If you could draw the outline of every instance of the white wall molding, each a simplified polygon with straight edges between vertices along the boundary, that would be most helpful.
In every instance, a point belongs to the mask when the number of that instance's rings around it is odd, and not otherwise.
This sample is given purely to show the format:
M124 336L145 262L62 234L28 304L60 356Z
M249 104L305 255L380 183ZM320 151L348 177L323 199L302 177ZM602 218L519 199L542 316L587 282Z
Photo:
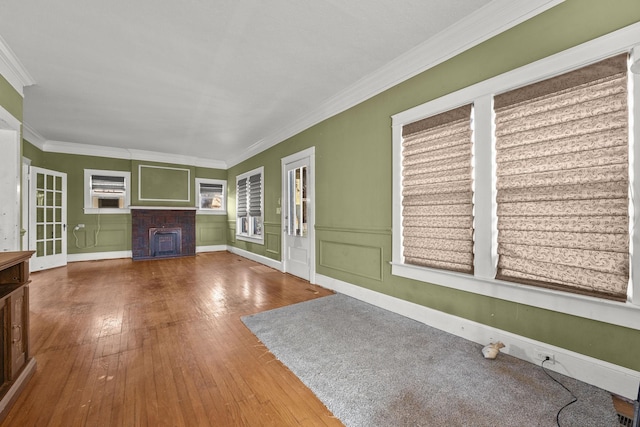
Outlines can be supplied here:
M227 245L211 245L209 246L197 246L196 249L196 253L217 252L225 251L229 250Z
M23 98L24 96L24 87L35 84L35 80L33 78L22 64L2 37L0 37L0 73Z
M484 346L490 342L501 341L507 346L501 352L538 365L542 362L536 358L536 354L542 352L554 354L555 364L545 364L545 368L579 380L633 400L637 397L638 384L640 383L640 372L562 348L521 336L476 322L442 312L414 303L377 292L346 282L316 273L316 283L321 286L404 316ZM282 263L230 246L229 251L280 270L277 265ZM478 357L483 357L479 351Z
M97 252L85 253L67 254L67 262L97 261L102 260L126 258L132 258L132 251L113 251L111 252ZM196 253L213 252L224 251L228 250L227 245L216 245L212 246L200 246L196 247Z
M458 22L382 67L373 73L364 77L350 87L322 103L312 112L301 117L279 131L256 142L240 155L227 160L229 168L305 130L312 126L363 102L372 97L455 56L563 2L565 0L496 0L491 2L477 12Z
M21 248L20 226L21 218L21 211L20 207L22 174L21 169L22 161L21 157L20 130L21 122L0 105L0 147L2 147L2 157L0 161L0 198L1 202L0 207L0 251L17 250Z
M129 152L133 160L138 160L159 162L166 163L174 163L193 166L224 169L228 168L226 162L217 160L212 160L195 157L149 151L129 149Z
M95 145L51 140L47 140L30 127L28 127L28 133L25 133L25 139L32 143L45 152L102 157L110 158L156 162L217 169L227 169L227 165L224 161L157 152Z
M262 264L266 265L279 271L283 271L283 266L281 261L274 260L270 258L247 251L233 246L229 246L228 250L232 253Z
M587 356L559 347L524 337L479 323L442 312L414 303L390 296L320 274L316 274L316 281L318 285L417 321L479 344L485 345L491 342L500 341L506 345L502 352L538 365L542 362L535 357L537 353L542 352L554 354L555 364L546 364L545 368L593 385L608 391L633 400L637 397L638 384L640 383L640 372ZM196 249L197 253L227 250L235 254L278 270L282 272L282 263L232 246L218 245L216 246L203 246ZM132 258L131 250L120 252L102 252L68 255L69 262L124 258ZM478 357L483 357L479 351Z
M23 139L25 139L30 143L38 148L43 151L45 150L46 139L34 129L26 123L23 123Z
M160 162L218 169L227 169L303 131L308 128L367 100L372 97L489 39L563 2L565 0L494 0L478 11L462 20L380 68L376 72L364 77L350 87L321 104L314 111L299 118L275 133L255 142L240 155L225 161L149 151L109 147L50 140L42 142L44 138L27 139L46 152L50 152ZM33 84L33 79L26 78L25 83ZM3 63L0 51L0 66ZM4 45L0 38L0 49Z
M113 251L111 252L97 252L85 253L67 254L67 261L70 262L93 261L112 259L127 258L132 258L132 251Z
M132 157L128 149L114 147L100 146L88 144L66 142L62 141L46 140L43 147L43 151L46 152L92 156L112 158L130 160Z
M196 211L197 209L196 207L186 206L151 206L139 205L135 205L133 206L129 206L130 211L131 210L167 210Z
M506 346L502 352L538 365L542 362L536 358L535 354L541 351L554 354L556 364L545 364L545 368L552 370L628 398L635 400L640 380L640 372L616 365L571 351L455 316L400 299L383 294L326 276L318 274L316 278L319 285L324 287L412 319L482 345L501 340ZM478 357L483 357L479 352Z

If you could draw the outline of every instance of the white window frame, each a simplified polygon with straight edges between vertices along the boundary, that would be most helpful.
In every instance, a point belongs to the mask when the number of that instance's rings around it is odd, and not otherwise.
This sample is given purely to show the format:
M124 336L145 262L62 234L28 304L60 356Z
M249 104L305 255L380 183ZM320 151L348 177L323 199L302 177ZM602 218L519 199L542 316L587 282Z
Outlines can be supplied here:
M84 214L119 214L130 213L131 187L131 173L127 171L99 170L95 169L84 169ZM125 187L125 191L124 208L95 208L92 206L91 193L91 179L92 175L98 175L120 177L124 177Z
M264 193L265 189L264 182L264 167L260 167L236 176L236 238L239 240L261 244L264 244ZM260 200L261 210L261 214L260 218L262 226L262 230L261 234L255 234L255 230L253 230L253 222L249 213L249 208L247 205L247 218L249 218L249 231L246 233L240 233L241 227L240 221L243 219L237 216L238 188L238 181L245 178L248 180L251 176L257 175L258 173L261 178L261 196ZM247 197L247 204L249 204L249 197Z
M195 179L196 189L196 200L197 214L220 215L227 215L227 208L226 210L227 203L227 181L218 179L197 178ZM201 208L201 198L200 185L202 184L216 184L222 186L222 206L219 208Z
M497 94L558 75L620 53L631 52L633 61L640 59L640 40L640 22L594 40L431 101L393 116L392 130L393 148L393 236L392 271L393 275L573 315L640 330L640 231L634 228L630 229L631 253L631 269L627 302L620 302L566 292L496 280L497 256L497 231L495 169L495 150L493 126L493 96ZM475 230L474 253L474 275L403 264L402 252L402 126L457 107L467 103L474 103L474 224ZM640 212L640 124L640 108L640 75L630 73L630 99L637 102L630 102L630 198L633 202L631 225Z

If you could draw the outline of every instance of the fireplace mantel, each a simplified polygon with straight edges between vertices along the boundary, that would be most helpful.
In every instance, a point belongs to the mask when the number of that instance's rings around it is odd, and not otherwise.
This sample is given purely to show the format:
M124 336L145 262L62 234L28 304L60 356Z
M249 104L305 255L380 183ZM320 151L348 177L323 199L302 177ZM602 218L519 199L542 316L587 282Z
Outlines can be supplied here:
M195 211L198 209L195 207L187 207L165 206L130 206L128 207L132 210L184 210L188 211L192 210Z

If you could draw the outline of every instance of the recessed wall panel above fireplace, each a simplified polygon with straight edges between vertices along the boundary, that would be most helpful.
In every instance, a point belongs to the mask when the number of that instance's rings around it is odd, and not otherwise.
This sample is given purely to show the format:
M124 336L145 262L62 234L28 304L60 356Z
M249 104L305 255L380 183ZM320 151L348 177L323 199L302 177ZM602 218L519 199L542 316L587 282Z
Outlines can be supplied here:
M186 168L146 165L140 164L138 167L138 193L137 197L139 202L154 202L191 203L191 168Z

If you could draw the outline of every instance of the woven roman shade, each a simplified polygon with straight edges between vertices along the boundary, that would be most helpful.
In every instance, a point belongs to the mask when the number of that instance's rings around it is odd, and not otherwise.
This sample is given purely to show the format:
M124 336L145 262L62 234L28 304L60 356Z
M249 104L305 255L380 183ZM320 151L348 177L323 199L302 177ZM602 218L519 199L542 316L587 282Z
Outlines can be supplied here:
M497 96L494 100L496 138L498 240L498 279L623 300L626 296L629 275L628 152L627 55L619 55L589 66Z
M262 189L261 188L261 174L256 174L249 177L249 215L253 217L262 215L261 196Z
M471 104L403 126L402 175L403 256L406 264L416 265L469 273L473 273L473 221Z
M247 178L243 178L237 181L237 217L246 217L248 209L247 202Z

